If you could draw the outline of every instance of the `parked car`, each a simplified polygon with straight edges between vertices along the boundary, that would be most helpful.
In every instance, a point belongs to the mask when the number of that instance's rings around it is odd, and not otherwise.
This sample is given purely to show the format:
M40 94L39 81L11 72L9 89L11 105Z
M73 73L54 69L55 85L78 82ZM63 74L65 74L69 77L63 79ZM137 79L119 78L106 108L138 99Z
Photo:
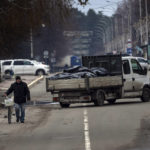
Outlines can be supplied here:
M140 57L135 57L138 62L139 62L143 69L146 68L150 69L150 67L148 63L148 60L144 59L146 58Z
M45 65L41 63L34 61L26 59L16 59L12 60L5 60L1 61L2 65L2 72L6 73L4 74L11 75L12 73L15 74L25 74L40 75L45 75L49 73L50 69L48 65Z

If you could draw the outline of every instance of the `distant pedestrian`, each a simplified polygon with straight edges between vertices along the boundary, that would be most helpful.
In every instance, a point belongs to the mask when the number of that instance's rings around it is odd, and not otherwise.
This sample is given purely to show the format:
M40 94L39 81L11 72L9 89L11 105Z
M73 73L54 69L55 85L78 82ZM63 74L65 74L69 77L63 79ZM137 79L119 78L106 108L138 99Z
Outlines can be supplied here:
M15 105L16 117L16 122L17 122L21 121L19 122L24 123L25 117L25 104L27 100L30 100L30 92L28 87L26 83L22 81L20 76L16 76L16 82L12 84L5 94L5 96L7 96L13 92L14 92L14 101Z

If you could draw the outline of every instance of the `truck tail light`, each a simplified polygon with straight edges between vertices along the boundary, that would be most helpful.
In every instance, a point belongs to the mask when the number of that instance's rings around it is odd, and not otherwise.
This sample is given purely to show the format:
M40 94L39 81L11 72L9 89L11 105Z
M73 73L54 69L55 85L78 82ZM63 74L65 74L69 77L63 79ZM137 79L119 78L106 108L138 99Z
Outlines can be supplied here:
M59 102L59 98L57 97L53 97L53 102Z

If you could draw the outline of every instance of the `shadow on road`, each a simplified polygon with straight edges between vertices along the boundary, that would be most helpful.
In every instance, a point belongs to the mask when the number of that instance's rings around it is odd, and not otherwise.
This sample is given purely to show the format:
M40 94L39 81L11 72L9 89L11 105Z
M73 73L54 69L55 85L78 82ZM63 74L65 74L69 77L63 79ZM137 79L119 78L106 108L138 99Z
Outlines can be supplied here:
M97 108L98 107L103 107L101 108L105 107L109 107L124 106L126 105L130 106L128 105L142 104L142 102L138 100L137 101L133 100L135 101L129 101L117 102L113 104L106 103L102 106L96 106L92 103L87 104L75 105L72 104L70 107L70 108L67 109L71 109L84 108L87 107L85 108L92 107L90 108L95 107Z
M116 150L149 150L150 148L149 149L150 145L150 117L148 116L143 118L142 118L140 122L140 127L141 128L137 129L137 134L135 135L135 139L132 140L134 141L130 141L132 142L127 144L128 145L123 145L117 148Z

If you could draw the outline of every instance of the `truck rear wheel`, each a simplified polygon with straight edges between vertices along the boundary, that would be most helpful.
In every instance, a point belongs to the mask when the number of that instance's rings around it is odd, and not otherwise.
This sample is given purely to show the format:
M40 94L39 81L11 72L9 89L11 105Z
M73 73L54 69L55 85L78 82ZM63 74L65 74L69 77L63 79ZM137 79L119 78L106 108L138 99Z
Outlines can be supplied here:
M149 88L145 88L144 87L143 92L141 99L143 102L147 102L150 101L150 89Z
M111 100L107 100L109 104L114 104L116 101L116 99L109 99Z
M97 106L103 106L104 104L105 97L104 92L103 92L100 90L99 89L96 93L96 99L94 100L94 104Z
M68 104L60 102L60 106L63 108L69 108L70 104Z

